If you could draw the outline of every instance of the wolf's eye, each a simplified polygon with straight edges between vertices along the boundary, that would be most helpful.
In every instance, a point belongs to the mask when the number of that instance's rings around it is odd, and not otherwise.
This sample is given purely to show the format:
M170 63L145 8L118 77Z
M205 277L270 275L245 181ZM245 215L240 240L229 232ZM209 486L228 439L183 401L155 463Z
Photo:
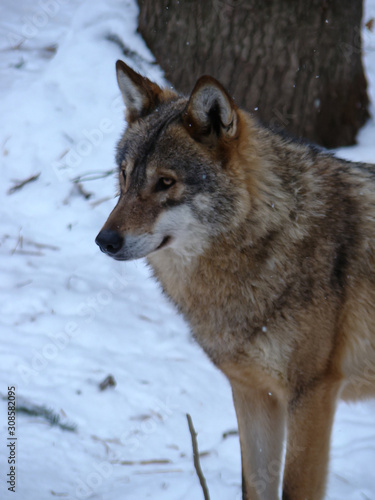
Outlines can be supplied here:
M169 189L172 185L174 185L176 181L174 179L167 177L161 177L158 181L155 187L155 191L160 191Z

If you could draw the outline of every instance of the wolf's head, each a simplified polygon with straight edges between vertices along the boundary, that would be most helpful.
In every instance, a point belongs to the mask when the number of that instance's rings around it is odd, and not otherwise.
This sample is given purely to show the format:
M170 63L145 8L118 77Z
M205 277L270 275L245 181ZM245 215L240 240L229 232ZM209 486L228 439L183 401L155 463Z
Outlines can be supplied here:
M116 158L119 173L120 195L118 202L96 239L101 250L118 260L136 259L167 248L190 255L199 254L212 238L225 231L244 208L248 194L238 170L239 141L241 122L239 112L232 99L219 82L208 76L201 77L197 82L189 98L180 96L169 90L163 89L134 71L123 62L117 61L117 78L126 108L127 127L118 145Z

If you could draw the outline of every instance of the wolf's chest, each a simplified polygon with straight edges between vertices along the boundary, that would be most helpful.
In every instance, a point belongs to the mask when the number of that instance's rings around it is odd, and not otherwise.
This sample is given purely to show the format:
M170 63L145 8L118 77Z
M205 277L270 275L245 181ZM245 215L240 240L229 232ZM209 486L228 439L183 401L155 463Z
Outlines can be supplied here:
M176 266L170 260L168 266L156 259L150 259L156 277L160 282L165 292L176 305L187 321L197 341L209 356L216 364L220 364L222 360L240 356L250 349L255 349L259 337L261 344L268 335L265 304L258 292L258 287L249 283L245 283L231 273L220 275L214 270L210 272L192 267Z

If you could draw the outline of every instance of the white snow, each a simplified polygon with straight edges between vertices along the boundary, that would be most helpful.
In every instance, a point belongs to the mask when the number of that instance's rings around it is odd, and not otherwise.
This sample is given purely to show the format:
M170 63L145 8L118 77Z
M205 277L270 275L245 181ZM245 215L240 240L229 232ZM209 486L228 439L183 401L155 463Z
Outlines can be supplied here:
M240 453L237 435L222 436L237 426L228 382L192 340L188 328L154 282L143 262L117 263L100 253L93 240L115 202L116 183L112 175L94 180L114 168L114 148L124 126L122 103L114 75L114 63L119 57L162 84L164 76L136 30L137 7L134 0L41 0L37 2L3 0L0 9L0 95L1 109L0 140L1 175L0 284L0 431L0 499L43 500L52 498L114 500L130 499L197 500L204 498L194 469L186 413L191 414L197 433L202 466L213 500L241 499ZM375 402L340 406L335 422L327 499L344 500L374 499ZM7 408L5 399L8 386L15 385L19 405L39 412L42 407L61 417L60 425L51 425L45 417L17 413L16 493L7 492ZM339 150L339 154L352 159L375 162L375 125L373 117L359 134L359 146ZM365 31L365 61L372 99L375 103L375 34ZM137 56L127 59L116 44L106 39L107 35L118 35ZM7 193L17 182L39 173L39 178L11 194ZM83 189L92 195L86 200L72 180L84 175ZM117 385L100 391L99 384L111 373ZM375 16L375 0L367 0L365 20ZM75 431L63 429L63 425L75 426Z

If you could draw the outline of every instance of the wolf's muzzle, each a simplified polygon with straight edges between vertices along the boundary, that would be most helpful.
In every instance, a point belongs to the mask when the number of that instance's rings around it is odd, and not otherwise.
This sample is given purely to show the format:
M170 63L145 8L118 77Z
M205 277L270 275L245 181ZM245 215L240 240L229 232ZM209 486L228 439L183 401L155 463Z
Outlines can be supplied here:
M102 230L98 235L95 240L96 244L100 247L101 251L107 254L112 257L116 255L122 247L124 242L123 238L117 231L109 230Z

